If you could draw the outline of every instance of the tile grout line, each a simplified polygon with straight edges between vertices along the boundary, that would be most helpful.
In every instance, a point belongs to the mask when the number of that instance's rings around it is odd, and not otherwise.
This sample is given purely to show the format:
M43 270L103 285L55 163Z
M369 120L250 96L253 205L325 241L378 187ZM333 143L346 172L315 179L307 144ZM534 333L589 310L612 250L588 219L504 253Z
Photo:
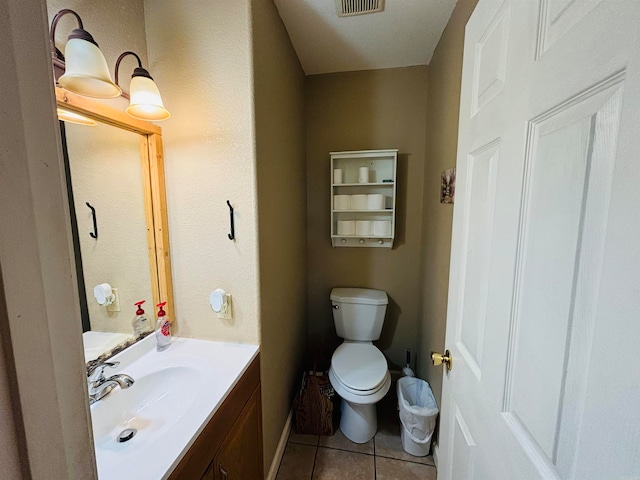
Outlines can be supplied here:
M435 464L431 463L426 463L404 458L389 456L391 455L376 454L376 456L393 460L397 460L409 463L420 465L425 465L430 466L435 468Z
M298 445L305 447L315 447L314 457L310 474L312 480L314 477L320 448L354 454L358 455L373 456L374 464L374 472L373 480L377 479L377 462L378 458L383 458L404 463L408 463L416 465L420 465L436 469L435 465L428 463L419 462L412 459L399 458L389 455L382 454L377 451L377 432L372 441L372 449L373 453L369 453L350 449L326 445L320 445L321 437L317 436L315 444L305 443L300 443L293 441L289 441L286 443ZM276 479L282 467L282 460L276 473Z
M375 435L374 433L373 442L374 462L374 480L378 479L377 478L377 465L376 446L376 442L375 438L377 434L377 431Z
M340 448L322 445L318 445L318 448L322 448L340 451L345 452L353 453L361 455L373 456L375 455L374 453L370 453L353 450L350 450L346 448Z
M311 474L311 476L310 480L312 480L315 472L315 469L317 458L319 447L320 436L318 436L315 448L316 448Z
M435 467L434 463L427 463L412 459L403 458L395 456L392 456L392 454L381 454L376 452L375 442L374 440L373 447L373 453L364 452L347 448L325 445L319 445L316 447L327 449L353 453L361 455L374 456L394 460L420 465L425 465ZM309 444L296 444L301 445L314 446Z

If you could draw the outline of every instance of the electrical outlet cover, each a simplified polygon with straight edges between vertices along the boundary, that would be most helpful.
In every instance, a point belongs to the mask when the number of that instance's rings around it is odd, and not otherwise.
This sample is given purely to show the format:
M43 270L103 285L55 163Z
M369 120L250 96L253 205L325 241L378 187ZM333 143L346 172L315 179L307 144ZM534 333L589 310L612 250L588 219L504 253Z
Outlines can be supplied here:
M221 319L232 320L233 318L233 312L231 294L227 294L226 297L226 305L223 305L221 310L218 314L218 318Z
M119 312L121 311L119 301L119 289L117 288L112 288L112 292L114 296L114 299L112 303L106 307L108 312Z

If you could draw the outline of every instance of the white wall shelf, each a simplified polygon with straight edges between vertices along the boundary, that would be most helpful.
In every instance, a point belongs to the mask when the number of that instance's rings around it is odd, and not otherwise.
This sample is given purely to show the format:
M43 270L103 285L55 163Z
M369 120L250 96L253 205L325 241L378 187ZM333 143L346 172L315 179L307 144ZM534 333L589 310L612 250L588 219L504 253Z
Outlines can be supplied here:
M349 209L347 210L333 210L334 213L385 213L392 214L395 212L391 209L385 209L377 210L379 209L369 210L371 209L357 210Z
M356 187L377 186L386 186L393 187L395 183L391 182L379 182L375 183L352 183L332 184L333 187Z
M392 248L395 234L397 175L397 149L330 152L331 164L331 238L333 247L373 247ZM341 205L336 209L335 201L347 202L350 208L346 209ZM363 202L367 199L367 205L354 205L356 200ZM334 174L335 170L340 170L338 182ZM379 201L379 205L369 205L375 200ZM337 201L335 196L342 196ZM366 175L362 172L366 167ZM365 177L360 178L361 172Z

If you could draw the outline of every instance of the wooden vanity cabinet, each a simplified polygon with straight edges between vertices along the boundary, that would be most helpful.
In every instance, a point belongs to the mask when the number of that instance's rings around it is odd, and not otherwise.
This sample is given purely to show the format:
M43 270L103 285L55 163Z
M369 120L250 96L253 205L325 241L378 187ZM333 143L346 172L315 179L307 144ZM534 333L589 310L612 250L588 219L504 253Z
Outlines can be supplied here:
M215 457L212 465L214 474L213 478L217 480L248 479L263 479L263 468L261 451L262 447L262 439L259 430L260 416L260 390L256 389L249 400Z
M259 355L251 364L192 446L169 477L170 480L260 480L264 478L263 469L262 432L260 374Z

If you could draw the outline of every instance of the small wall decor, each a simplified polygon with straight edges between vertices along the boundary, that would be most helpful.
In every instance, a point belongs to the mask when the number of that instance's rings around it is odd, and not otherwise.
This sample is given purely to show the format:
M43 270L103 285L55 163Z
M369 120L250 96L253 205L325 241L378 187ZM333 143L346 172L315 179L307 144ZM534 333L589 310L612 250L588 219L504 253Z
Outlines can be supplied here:
M454 204L455 188L456 168L454 167L443 171L441 175L441 186L440 203L445 204Z

